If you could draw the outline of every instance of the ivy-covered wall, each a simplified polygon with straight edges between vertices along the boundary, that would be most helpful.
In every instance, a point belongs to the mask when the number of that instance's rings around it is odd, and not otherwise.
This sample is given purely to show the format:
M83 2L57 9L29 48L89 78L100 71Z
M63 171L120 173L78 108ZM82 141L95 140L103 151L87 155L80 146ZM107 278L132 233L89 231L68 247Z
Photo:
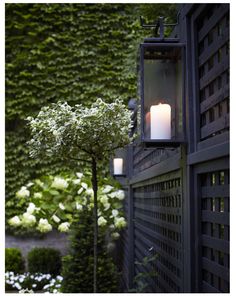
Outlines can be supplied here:
M43 106L59 100L68 101L71 105L80 103L88 105L99 97L103 98L107 101L112 101L119 96L127 103L129 99L137 96L137 52L139 43L147 32L140 28L139 15L143 14L150 18L157 16L158 11L163 12L163 5L147 4L143 5L133 4L6 4L6 196L11 207L11 199L17 190L29 180L46 173L67 170L69 166L52 159L46 161L42 159L34 160L29 158L26 143L30 136L25 121L28 115L34 116ZM173 5L166 4L165 9L174 12ZM14 213L14 208L11 213L7 213L11 217Z

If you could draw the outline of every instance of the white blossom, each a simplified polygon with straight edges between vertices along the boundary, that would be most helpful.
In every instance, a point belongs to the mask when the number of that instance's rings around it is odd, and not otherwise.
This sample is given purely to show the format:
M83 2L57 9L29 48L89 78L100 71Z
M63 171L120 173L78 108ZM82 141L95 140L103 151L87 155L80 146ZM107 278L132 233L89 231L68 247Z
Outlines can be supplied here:
M83 177L83 173L81 173L77 172L76 174L79 180L80 179Z
M16 192L16 196L19 198L25 198L30 196L30 192L24 185L20 190Z
M39 199L43 198L42 197L42 193L40 192L35 192L34 194L34 198Z
M75 179L71 182L73 182L73 184L77 185L81 183L81 179Z
M65 223L61 223L58 228L59 231L63 232L67 232L69 230L70 224L69 222L63 222Z
M21 221L19 217L17 216L15 216L10 219L8 220L10 221L8 221L10 225L15 226L19 226L21 223Z
M108 197L104 195L100 198L100 202L105 205L106 204L108 203Z
M37 228L40 232L44 233L48 232L52 230L52 225L50 224L49 223L47 219L45 219L41 218L39 221L38 227Z
M26 186L26 187L30 187L34 185L34 183L33 182L29 182Z
M78 196L79 195L83 192L84 188L82 186L77 192Z
M115 217L114 222L116 228L120 229L126 226L126 222L124 218L125 217Z
M123 200L125 198L125 194L123 190L119 190L115 192L116 196L119 200Z
M68 183L66 180L60 177L55 177L53 181L51 186L54 188L59 189L61 189L62 190L67 188L69 184Z
M61 203L59 203L59 207L61 210L65 210L65 206Z
M114 209L112 211L112 215L113 217L117 217L119 213L118 210Z
M99 226L105 226L107 224L107 220L102 216L101 215L98 219L98 221L97 221Z
M110 207L111 206L110 203L106 202L108 203L103 204L104 206L104 210L107 211Z
M60 222L60 218L54 214L52 217L52 219L55 221L53 222L59 223Z
M22 221L22 225L28 227L29 227L33 226L36 222L36 217L33 215L27 212L23 214Z
M92 188L88 188L86 191L86 192L89 196L93 196L94 192Z
M36 208L35 204L31 202L30 201L28 208L27 209L27 213L32 214L33 214Z
M84 182L82 182L81 185L84 189L87 189L88 188L88 184Z
M106 185L102 191L104 193L109 193L113 188L114 190L114 187L109 185Z
M77 202L76 203L76 208L79 212L80 211L83 209L83 206Z

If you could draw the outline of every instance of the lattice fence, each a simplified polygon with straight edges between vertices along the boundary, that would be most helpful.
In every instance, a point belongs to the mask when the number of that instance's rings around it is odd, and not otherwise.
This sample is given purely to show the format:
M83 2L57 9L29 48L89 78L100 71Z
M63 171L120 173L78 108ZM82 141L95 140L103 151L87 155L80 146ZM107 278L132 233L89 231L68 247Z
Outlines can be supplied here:
M214 136L225 132L229 130L229 12L228 5L209 5L198 18L196 21L197 27L198 58L199 80L200 115L200 142Z
M182 197L180 171L161 176L148 181L148 184L137 185L134 189L134 237L135 259L141 263L144 257L149 257L156 256L156 260L152 261L152 264L145 266L138 264L135 265L135 275L142 272L150 273L155 271L152 277L146 279L147 288L145 292L161 291L164 292L181 292L182 262L182 202Z

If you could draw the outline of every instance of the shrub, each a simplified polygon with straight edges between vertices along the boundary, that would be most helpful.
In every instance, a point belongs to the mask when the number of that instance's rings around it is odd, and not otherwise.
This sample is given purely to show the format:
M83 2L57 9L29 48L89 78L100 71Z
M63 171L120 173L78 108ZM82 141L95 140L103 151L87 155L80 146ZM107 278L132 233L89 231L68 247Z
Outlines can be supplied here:
M61 255L59 251L55 249L51 248L33 248L28 254L28 268L30 273L34 273L38 272L46 274L56 275L60 274L61 266Z
M62 262L62 274L63 278L62 289L62 293L93 293L93 220L90 211L83 211L79 218L79 222L72 225L70 240L70 248L69 255L63 258ZM98 244L98 251L97 292L100 293L112 293L117 292L118 273L112 259L106 251L104 239L104 234L100 229L99 233Z
M20 249L16 248L6 248L5 251L5 271L11 271L17 273L23 273L25 269L25 263L22 255Z

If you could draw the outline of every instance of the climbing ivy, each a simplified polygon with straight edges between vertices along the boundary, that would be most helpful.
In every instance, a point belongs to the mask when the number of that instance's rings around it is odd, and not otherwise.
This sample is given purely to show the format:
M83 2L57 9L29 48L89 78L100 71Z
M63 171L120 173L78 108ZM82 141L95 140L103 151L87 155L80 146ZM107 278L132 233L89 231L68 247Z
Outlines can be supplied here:
M43 106L59 101L66 101L71 105L78 104L89 105L99 97L101 97L110 103L120 96L126 104L129 99L137 96L137 57L138 45L147 32L140 27L138 15L146 13L148 18L153 18L150 14L151 8L159 4L146 4L145 6L137 4L28 4L14 3L5 5L6 13L6 102L6 195L10 199L15 193L26 181L48 173L55 173L68 170L68 164L61 163L57 160L44 161L40 159L34 160L29 158L26 143L30 138L29 131L24 120L29 116L35 116Z

